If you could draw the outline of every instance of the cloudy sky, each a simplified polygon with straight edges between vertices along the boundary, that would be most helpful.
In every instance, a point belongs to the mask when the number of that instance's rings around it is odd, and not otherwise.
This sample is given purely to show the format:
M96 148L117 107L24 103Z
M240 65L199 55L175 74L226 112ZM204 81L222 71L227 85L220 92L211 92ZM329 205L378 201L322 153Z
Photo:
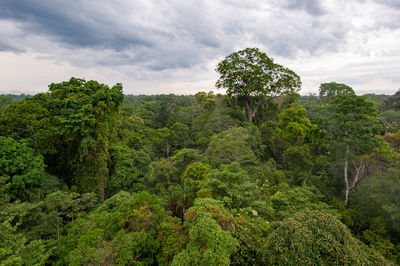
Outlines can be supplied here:
M300 75L303 83L301 94L317 92L320 83L334 81L347 84L353 87L357 93L381 93L392 94L400 88L400 0L286 0L202 0L112 0L0 0L0 93L34 93L47 90L48 83L66 81L72 76L95 80L111 85L118 82L123 83L125 94L159 94L163 93L192 94L199 91L217 90L214 85L218 77L214 69L219 61L232 52L248 47L258 47L278 63L290 68Z

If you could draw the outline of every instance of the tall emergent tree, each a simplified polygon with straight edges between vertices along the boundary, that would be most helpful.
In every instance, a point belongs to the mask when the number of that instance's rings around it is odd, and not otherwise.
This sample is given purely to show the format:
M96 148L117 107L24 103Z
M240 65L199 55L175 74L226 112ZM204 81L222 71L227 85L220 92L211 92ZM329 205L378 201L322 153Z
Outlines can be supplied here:
M341 95L346 95L346 94L350 95L354 95L355 93L353 89L349 86L348 85L334 82L329 82L331 83L324 83L320 84L319 93L320 98L324 98L325 97L329 99Z
M87 81L83 79L72 78L68 81L59 83L54 83L49 85L50 95L50 107L56 129L56 133L60 138L57 157L57 161L69 162L67 166L76 179L72 182L85 191L97 191L100 199L104 202L104 194L108 173L107 163L109 158L109 140L113 133L116 127L117 118L119 107L122 103L123 99L122 88L122 84L117 84L111 88L96 81Z
M266 103L275 97L286 94L294 93L300 90L301 84L300 78L295 72L276 63L264 53L257 48L248 48L231 54L218 64L216 71L221 75L215 85L219 88L226 88L228 96L235 97L241 103L245 104L247 110L249 123L252 123L254 116L261 105Z
M376 117L376 110L373 103L367 100L363 97L357 96L353 94L343 94L335 98L330 104L329 108L332 113L327 127L332 137L332 144L336 144L344 159L345 200L345 206L347 206L349 199L349 191L354 188L359 181L365 176L365 171L369 160L367 155L375 150L378 144L377 139L373 137L379 133L380 126ZM353 179L349 176L352 172L354 174ZM355 168L350 172L351 165Z

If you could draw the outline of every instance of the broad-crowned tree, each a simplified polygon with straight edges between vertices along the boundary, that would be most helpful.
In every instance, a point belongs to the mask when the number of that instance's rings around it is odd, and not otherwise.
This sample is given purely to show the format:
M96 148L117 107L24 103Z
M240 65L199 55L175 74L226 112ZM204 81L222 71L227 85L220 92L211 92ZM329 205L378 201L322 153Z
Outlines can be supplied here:
M264 53L257 48L245 48L247 49L232 53L217 65L216 71L221 75L215 84L219 88L225 88L228 95L236 98L241 102L245 104L248 114L248 120L251 123L259 107L279 95L290 94L299 91L301 84L300 78L295 72L276 63Z
M375 252L369 249L362 243L353 237L348 228L332 215L321 211L311 210L297 213L294 217L286 219L276 224L274 229L268 237L265 246L264 244L265 255L263 264L274 265L353 265L359 264L364 265L391 265L384 258Z
M324 98L331 99L334 97L341 95L354 95L355 93L353 89L349 86L348 85L334 82L329 82L331 83L322 83L320 86L319 90L319 94L320 98Z

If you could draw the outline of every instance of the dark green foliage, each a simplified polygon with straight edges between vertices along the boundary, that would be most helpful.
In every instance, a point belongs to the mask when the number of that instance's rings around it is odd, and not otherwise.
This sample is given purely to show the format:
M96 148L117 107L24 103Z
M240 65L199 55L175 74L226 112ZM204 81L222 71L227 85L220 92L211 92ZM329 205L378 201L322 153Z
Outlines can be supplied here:
M283 184L279 188L275 194L271 195L270 199L273 209L273 214L269 214L271 220L281 220L287 217L291 217L292 215L299 211L308 209L313 210L330 211L330 207L323 201L324 199L320 192L314 187L301 186L292 188L288 186Z
M158 239L157 232L157 228L166 230L161 223L162 223L166 216L163 204L156 196L143 192L131 196L125 192L120 192L108 200L101 206L86 217L76 220L75 224L68 230L68 235L62 239L64 261L73 264L91 264L95 263L106 264L154 264L157 260L161 245Z
M60 159L67 160L69 173L75 174L75 179L70 182L79 186L82 191L97 191L101 200L104 200L104 192L106 184L108 171L107 166L107 162L109 154L109 139L114 132L116 124L118 109L123 100L122 89L122 85L118 84L110 88L106 85L93 81L86 81L83 79L72 78L68 81L49 85L51 104L51 111L56 127L57 134L61 137L58 159L58 164Z
M12 200L27 200L33 194L39 194L39 192L33 189L40 187L44 173L44 165L42 156L36 155L32 149L24 142L18 142L11 138L1 137L0 135L0 183L3 196L2 197L5 202Z
M110 196L122 190L133 192L141 191L144 187L144 178L151 168L149 166L151 162L149 156L145 152L141 150L137 151L133 149L126 146L120 145L113 145L110 149L110 153L111 157L112 165L110 173L110 177L107 184L107 191Z
M44 242L40 240L28 241L28 239L21 234L16 234L16 229L11 226L8 222L0 223L0 261L1 265L44 265L46 261L50 255L50 251L45 249Z
M396 93L384 101L381 108L383 109L381 110L392 110L399 111L400 109L400 91L399 89Z
M264 261L265 264L278 265L303 265L307 264L316 265L353 265L357 264L368 265L384 265L391 264L382 257L369 249L359 241L353 238L349 230L337 219L333 216L319 211L305 211L297 214L292 218L288 218L283 221L276 224L274 230L268 237L264 247L266 251Z
M37 102L36 98L28 98L9 106L2 116L0 118L0 126L1 124L0 134L4 136L9 136L18 140L21 139L26 139L31 147L32 147L43 155L50 154L55 152L54 142L56 137L54 133L55 127L51 123L51 116L49 111L41 103Z
M225 131L219 134L214 136L211 140L205 153L214 167L216 167L222 164L229 164L233 162L237 162L243 165L247 165L255 163L257 159L251 147L250 142L251 136L249 130L240 127L238 128L232 128Z
M97 196L93 193L82 194L58 191L48 195L41 201L30 203L26 202L22 203L16 202L1 206L0 213L0 221L7 220L15 224L19 232L23 232L25 236L34 239L54 239L58 240L62 233L65 225L70 223L74 223L74 220L89 211L93 209L97 202Z
M12 103L13 99L11 96L0 95L0 115L3 114L3 113L10 104Z
M218 223L218 219L224 226L229 225L229 217L226 217L225 211L222 208L217 201L206 199L198 199L192 208L188 210L185 216L185 223L189 230L189 241L186 247L182 252L175 256L172 262L172 265L230 265L230 257L236 250L238 243L236 239L232 237L231 233L223 230L224 228ZM232 222L229 226L233 226Z
M235 229L231 231L233 235L239 242L236 253L231 256L231 265L258 265L263 264L263 258L266 251L264 247L266 239L270 232L270 223L260 217L258 217L253 214L248 215L241 213L242 214L235 217Z
M232 113L228 111L233 109L228 109L228 102L226 96L218 95L214 96L211 92L206 95L207 101L213 103L208 106L203 101L199 95L196 96L197 100L197 104L199 111L198 115L193 122L192 129L195 139L196 144L204 151L209 143L212 136L217 133L221 133L223 131L231 128L238 125L238 122L236 118L231 116Z
M373 217L380 216L383 218L391 232L398 234L400 230L400 171L398 167L394 168L390 168L383 172L379 172L375 175L369 176L362 180L356 190L354 198L355 202L354 204L369 215Z
M198 195L205 196L210 196L223 202L226 207L234 211L240 208L248 207L252 202L254 200L258 198L257 189L255 183L251 182L249 175L242 169L238 163L233 163L229 165L223 165L218 169L213 170L208 176L208 178L202 184L202 188Z

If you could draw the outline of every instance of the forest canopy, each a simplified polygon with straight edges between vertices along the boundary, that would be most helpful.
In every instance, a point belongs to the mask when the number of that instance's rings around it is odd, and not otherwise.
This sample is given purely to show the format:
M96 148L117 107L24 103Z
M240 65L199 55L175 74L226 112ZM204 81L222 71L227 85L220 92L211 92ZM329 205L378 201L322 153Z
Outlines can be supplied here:
M393 265L400 263L400 113L399 92L392 96L368 95L359 97L349 85L334 82L320 84L319 96L299 96L300 77L293 71L276 63L258 48L249 48L228 55L216 68L220 76L215 86L227 89L226 95L204 92L187 96L173 95L123 95L121 83L109 86L96 81L77 78L50 84L48 92L25 97L0 96L0 264L9 265L137 265L298 265L307 264L334 265L338 264Z

